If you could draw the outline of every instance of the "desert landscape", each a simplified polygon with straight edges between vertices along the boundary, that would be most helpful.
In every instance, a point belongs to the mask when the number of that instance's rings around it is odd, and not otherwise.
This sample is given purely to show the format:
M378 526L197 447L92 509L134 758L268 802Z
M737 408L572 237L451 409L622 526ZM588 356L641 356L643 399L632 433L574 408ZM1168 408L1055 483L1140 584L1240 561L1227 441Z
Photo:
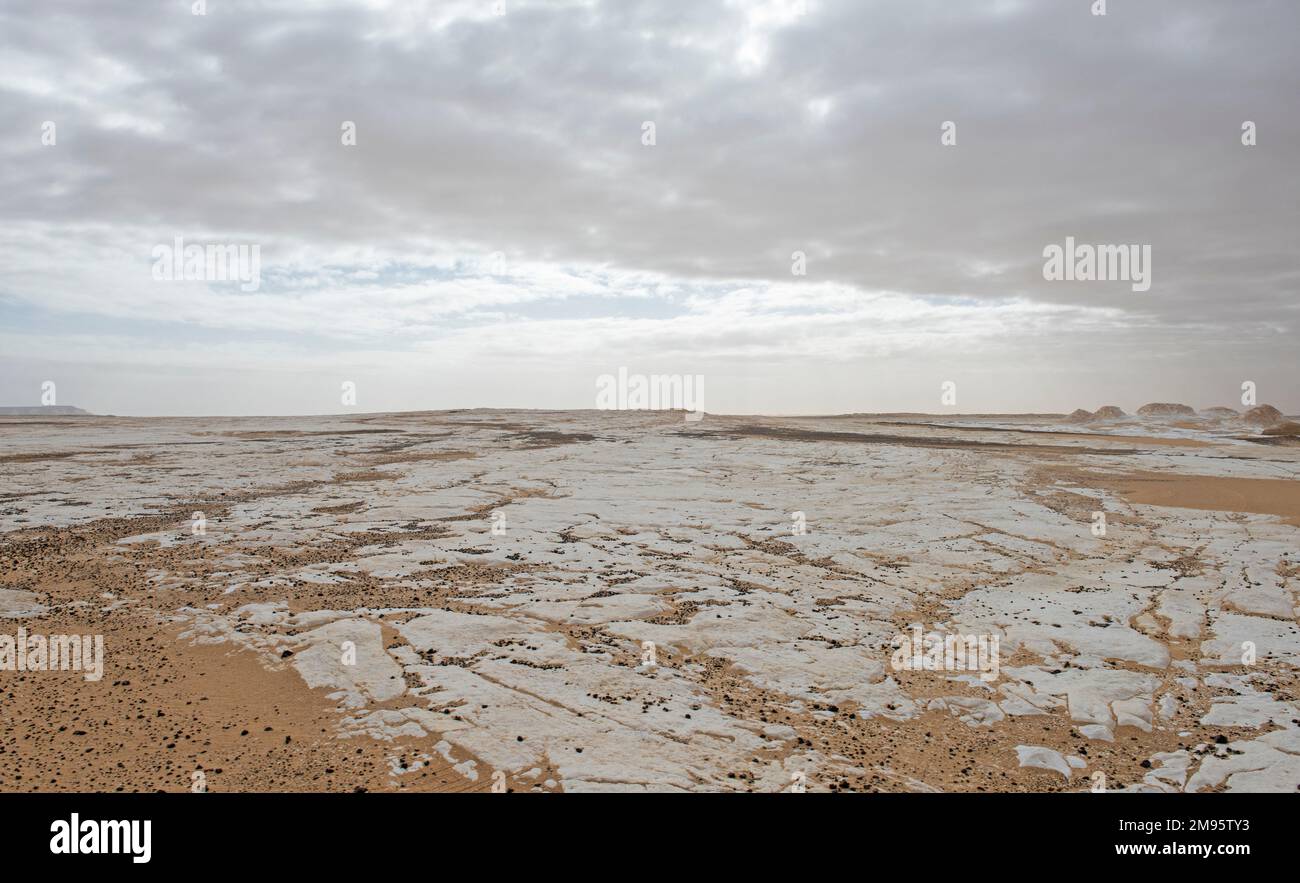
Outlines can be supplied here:
M72 671L1 671L0 791L247 791L1296 791L1300 786L1299 628L1300 444L1295 421L1270 408L1202 410L1156 403L1129 415L1114 407L1057 415L686 416L682 412L477 410L298 417L130 418L26 414L0 417L0 623L6 632L104 636L103 678ZM996 669L954 672L896 665L899 635L979 635L996 641Z

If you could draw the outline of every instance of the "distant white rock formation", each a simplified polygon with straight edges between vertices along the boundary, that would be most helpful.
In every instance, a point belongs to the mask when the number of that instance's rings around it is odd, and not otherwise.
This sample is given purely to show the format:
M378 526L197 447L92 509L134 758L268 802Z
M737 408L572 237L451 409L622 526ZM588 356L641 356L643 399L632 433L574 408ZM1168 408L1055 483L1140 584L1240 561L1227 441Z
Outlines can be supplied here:
M1137 412L1139 416L1195 416L1195 410L1188 405L1177 403L1149 403L1139 408Z

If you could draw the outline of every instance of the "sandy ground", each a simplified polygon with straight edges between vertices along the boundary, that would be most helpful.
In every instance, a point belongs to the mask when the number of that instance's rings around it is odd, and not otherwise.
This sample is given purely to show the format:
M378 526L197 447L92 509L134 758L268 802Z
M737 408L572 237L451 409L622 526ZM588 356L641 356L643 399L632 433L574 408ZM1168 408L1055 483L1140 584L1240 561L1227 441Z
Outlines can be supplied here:
M1297 790L1300 786L1300 710L1297 706L1300 449L1230 421L1133 419L1085 431L1053 416L684 417L674 412L469 411L300 418L133 419L77 417L0 419L0 633L104 635L105 673L0 670L0 789L7 790L259 790L961 790ZM894 640L912 629L998 639L996 673L898 668Z

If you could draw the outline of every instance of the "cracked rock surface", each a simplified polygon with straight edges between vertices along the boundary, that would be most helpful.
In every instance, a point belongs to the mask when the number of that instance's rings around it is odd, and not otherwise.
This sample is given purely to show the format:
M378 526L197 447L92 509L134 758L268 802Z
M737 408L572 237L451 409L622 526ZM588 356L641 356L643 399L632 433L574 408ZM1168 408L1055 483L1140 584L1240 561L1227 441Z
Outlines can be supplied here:
M1100 778L1111 790L1280 790L1300 789L1299 626L1300 448L1248 431L1199 430L1153 416L1086 432L1060 418L714 417L690 423L680 412L555 412L481 410L321 417L168 419L76 418L0 420L0 631L106 635L105 682L92 688L72 673L0 671L7 689L0 788L188 789L190 770L202 766L215 787L256 790L384 788L488 789L499 771L512 791L780 791L802 781L809 790L1088 790ZM994 672L895 666L896 642L912 631L997 639ZM52 783L40 751L76 753L69 733L91 719L103 748ZM168 695L162 714L186 716L178 737L157 723L150 697Z

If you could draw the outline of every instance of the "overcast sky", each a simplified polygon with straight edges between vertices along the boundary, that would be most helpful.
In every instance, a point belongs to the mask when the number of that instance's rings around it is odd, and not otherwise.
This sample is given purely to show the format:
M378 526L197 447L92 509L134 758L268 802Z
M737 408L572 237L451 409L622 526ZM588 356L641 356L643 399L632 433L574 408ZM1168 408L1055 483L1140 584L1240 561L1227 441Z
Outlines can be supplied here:
M1092 15L1092 0L665 2L208 1L200 16L187 0L7 0L0 8L0 404L39 404L43 380L56 382L58 403L118 414L288 414L484 406L592 408L601 373L703 375L709 412L1056 411L1164 401L1239 406L1243 380L1257 383L1259 401L1300 412L1300 174L1300 4L1283 0L1108 0L1106 16ZM1072 235L1078 243L1150 245L1151 290L1122 281L1045 281L1043 249ZM184 242L258 245L261 287L245 292L238 282L155 280L155 246ZM943 382L956 383L957 407L941 407ZM356 383L356 407L340 404L342 382ZM792 273L794 252L806 254L806 276ZM1254 122L1256 145L1242 145L1244 122ZM955 123L955 145L941 143L945 121Z

